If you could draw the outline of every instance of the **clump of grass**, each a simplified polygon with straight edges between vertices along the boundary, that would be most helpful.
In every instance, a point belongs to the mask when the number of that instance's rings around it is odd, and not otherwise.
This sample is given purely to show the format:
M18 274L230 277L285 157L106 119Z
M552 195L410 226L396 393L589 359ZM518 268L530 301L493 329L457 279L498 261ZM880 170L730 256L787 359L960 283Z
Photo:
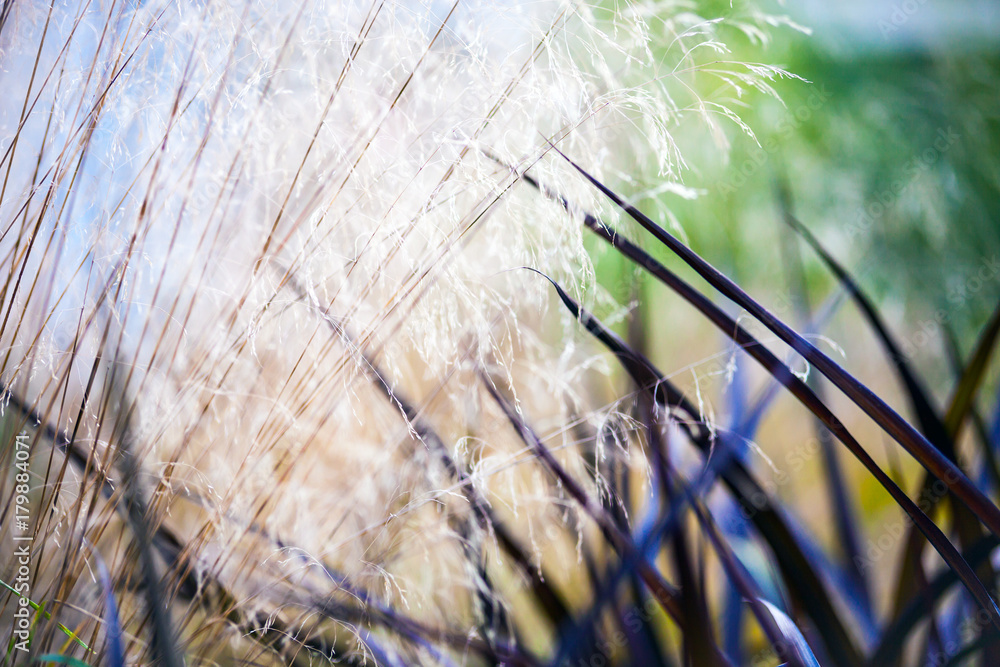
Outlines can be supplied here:
M897 371L923 432L912 427L872 392L674 237L578 166L579 172L721 293L746 310L830 380L927 469L917 503L908 497L851 434L817 393L755 337L676 274L598 218L585 213L584 224L629 259L690 303L764 368L818 418L818 426L847 446L910 518L894 607L886 631L873 630L871 664L902 660L904 642L919 620L935 621L934 605L949 584L964 583L970 604L965 607L974 637L965 647L930 646L928 653L950 663L983 653L999 638L1000 618L995 600L995 577L987 555L996 543L998 506L959 466L953 443L961 424L972 417L977 393L1000 334L1000 306L986 325L968 363L962 368L951 405L943 416L935 409L877 311L847 272L792 215L786 214L787 223L820 255L858 306L886 348L889 365ZM635 383L662 412L649 411L643 425L652 432L647 443L654 448L665 420L680 424L688 438L702 450L706 460L694 486L682 476L673 482L665 475L663 498L673 498L659 528L665 537L680 529L678 502L689 503L738 594L752 606L765 600L755 593L704 509L698 507L717 478L735 477L729 488L769 549L785 585L791 607L799 609L820 640L817 653L833 664L861 664L869 651L851 639L850 625L874 622L863 557L849 546L858 541L845 532L856 530L849 507L837 505L847 557L839 566L834 560L818 559L824 570L814 571L816 556L805 552L810 545L786 526L780 510L755 481L742 481L752 473L740 465L738 438L753 436L743 428L726 431L711 428L694 405L647 358L623 342L553 282L561 300L583 326L616 355ZM782 635L795 624L771 626L767 615L754 611L777 656L791 664L814 664L816 654L800 634ZM946 496L953 504L950 526L966 553L962 553L928 516ZM924 544L931 543L948 567L931 583L921 561ZM993 444L986 438L979 440L984 467L993 468ZM704 596L695 607L673 609L676 619L693 618L706 604ZM830 465L827 482L834 487L845 483ZM728 658L708 653L693 660L716 662ZM843 503L849 494L835 487L833 497ZM857 615L838 613L837 605L857 609ZM831 589L820 580L839 582L843 589ZM624 568L639 568L638 559L625 561ZM547 191L569 210L567 199ZM540 187L536 179L525 177L535 188ZM738 636L729 646L741 647ZM686 492L681 497L671 483ZM694 647L684 647L689 659Z
M725 39L733 27L756 39L785 20L757 12L706 21L680 2L607 7L557 3L534 6L312 3L280 5L157 2L3 7L0 46L5 56L0 205L4 409L2 577L15 536L30 539L30 597L39 607L30 652L65 664L490 664L494 665L855 664L905 660L923 623L930 654L941 644L934 603L962 585L955 608L978 622L966 651L985 655L1000 626L991 561L1000 519L992 494L971 481L954 447L963 423L972 418L999 326L995 317L961 374L951 409L938 413L871 302L790 211L785 220L817 251L875 328L906 388L919 430L790 326L603 183L654 179L676 190L685 162L672 133L683 118L740 123L737 104L698 98L705 78L721 83L728 95L772 94L779 67L726 61ZM594 286L584 235L591 234L690 304L798 400L821 432L843 554L822 550L754 470L745 451L776 392L766 391L739 424L723 427L651 360L639 337L625 341L591 312L608 302ZM923 488L948 501L947 523L932 521L938 503L912 499L838 418L831 399L724 309L605 219L624 213L726 298L760 321L929 470ZM912 521L893 607L877 610L869 569L857 560L860 519L832 449L842 445L862 463ZM0 599L2 622L14 629L21 591ZM600 155L594 176L561 155ZM618 363L630 380L628 390L609 394ZM929 543L946 565L928 572L923 555ZM19 458L19 438L31 441L30 457ZM981 456L996 471L985 436ZM21 505L31 521L14 522Z

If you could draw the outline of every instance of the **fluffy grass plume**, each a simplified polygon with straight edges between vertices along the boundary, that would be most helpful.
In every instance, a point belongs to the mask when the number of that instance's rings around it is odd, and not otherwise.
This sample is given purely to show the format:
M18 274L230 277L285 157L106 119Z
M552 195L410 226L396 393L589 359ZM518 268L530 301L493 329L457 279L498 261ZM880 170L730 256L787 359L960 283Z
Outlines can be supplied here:
M982 649L1000 626L989 562L1000 511L957 464L952 444L977 392L997 331L988 329L947 417L918 400L920 431L671 235L671 217L634 210L614 189L695 194L682 186L684 140L702 128L726 151L724 125L753 135L737 114L747 95L773 95L779 67L729 60L726 40L764 41L769 30L798 27L747 6L701 17L696 3L288 2L5 2L0 16L0 346L4 428L0 485L0 615L5 663L110 664L601 665L854 664L902 659L925 606L956 589ZM746 452L774 392L766 393L741 422L724 426L650 362L635 328L625 341L591 312L625 312L597 284L587 248L597 234L621 260L680 295L759 363L816 417L826 451L846 445L907 514L912 531L894 609L879 621L868 567L857 548L857 520L834 457L825 458L843 550L828 555L811 542L757 478ZM836 418L822 395L715 304L619 232L650 235L822 373L928 470L931 505L912 502ZM934 578L921 565L925 543L947 564ZM832 257L821 256L861 305L865 299ZM945 496L953 500L944 531L928 517ZM826 252L788 212L792 229Z

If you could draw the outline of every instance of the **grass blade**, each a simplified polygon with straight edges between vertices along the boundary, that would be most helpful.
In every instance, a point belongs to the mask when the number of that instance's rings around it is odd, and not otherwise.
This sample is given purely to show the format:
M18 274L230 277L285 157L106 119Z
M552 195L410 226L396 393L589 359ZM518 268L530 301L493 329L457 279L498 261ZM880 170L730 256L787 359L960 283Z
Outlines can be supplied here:
M1000 304L984 328L972 357L961 374L944 421L944 428L949 442L957 441L962 426L973 409L975 399L984 377L990 359L1000 337ZM897 584L895 600L895 615L899 615L915 593L915 574L921 554L922 541L919 534L911 529L907 536L903 559ZM968 515L957 507L953 519L964 548L969 549L981 536L977 526L971 525ZM932 488L936 481L932 475L926 473L920 486L920 497L929 499L928 511L932 511L942 497L934 492ZM980 573L984 580L992 582L994 576L991 564L987 560L980 566Z
M695 306L725 333L739 344L818 417L854 454L910 517L947 563L956 570L965 585L996 626L1000 629L1000 611L976 575L940 530L899 488L883 471L823 403L819 401L813 392L766 348L710 301L637 246L592 216L586 216L585 224L614 246ZM827 641L827 649L838 653L841 649L840 643ZM826 630L825 622L814 618L820 633ZM559 295L568 306L569 297L562 291ZM859 664L860 658L856 657L844 664ZM805 595L804 604L814 602ZM816 590L823 591L822 586L817 584ZM836 619L836 612L829 612Z
M820 667L819 663L816 659L804 637L789 617L780 609L765 599L757 600L766 607L772 616L775 622L792 645L800 658L807 667Z
M50 612L45 611L42 606L18 592L15 588L11 586L4 581L0 579L0 586L19 598L23 598L27 599L27 604L36 612L41 613L46 620L52 620L52 616ZM71 640L88 652L93 653L93 651L77 634L62 623L58 623L57 626L59 630L65 634L68 639ZM12 644L15 638L12 634L11 642Z
M771 547L789 587L824 637L828 652L842 665L857 665L863 658L839 618L821 581L798 544L792 533L759 484L739 461L730 461L724 466L715 465L710 471L719 472ZM708 458L712 451L713 443L709 430L690 401L660 373L652 363L631 349L595 318L584 310L556 283L550 280L564 304L588 330L612 351L637 383L651 391L654 399L668 410L682 410L679 425ZM725 445L726 434L720 432L724 453L730 455L738 450L734 447ZM733 331L743 331L736 324L732 323ZM619 241L628 241L619 236L614 236ZM788 370L787 376L795 378Z
M628 564L628 569L635 568L643 582L663 608L681 628L682 633L688 634L691 620L684 615L679 593L667 583L647 558L644 549L636 547L631 538L620 530L612 518L597 501L593 500L568 472L563 468L510 404L499 392L490 379L481 373L482 380L489 394L525 443L565 488L569 494L596 523L607 540ZM728 660L715 644L709 647L712 664L728 665ZM616 578L612 585L615 590L620 578ZM561 664L558 655L555 664Z
M98 553L88 542L84 542L95 559L99 579L104 597L105 605L104 619L107 626L107 641L106 652L108 663L111 667L125 667L125 654L122 639L122 630L110 575L104 562Z
M1000 509L981 492L961 470L873 392L772 314L727 277L717 270L654 222L560 152L573 167L612 201L699 274L704 279L727 298L746 310L823 374L930 472L946 482L953 491L994 534L1000 535ZM1000 629L1000 611L992 604L995 623Z
M855 303L876 334L886 351L890 361L904 387L913 412L925 436L950 458L954 458L954 447L938 410L934 408L929 396L908 362L906 357L890 332L880 314L849 273L822 245L806 226L786 210L781 219L808 244L836 277Z
M992 356L1000 339L1000 304L998 304L977 343L976 348L959 381L945 417L945 425L954 440L960 435L961 428L972 408Z
M758 585L751 574L738 559L724 539L720 535L717 527L708 514L701 506L699 502L694 502L693 507L696 515L721 562L730 580L750 606L751 610L775 651L782 661L798 667L818 667L810 649L794 622L781 611L780 618L771 610L777 608L764 599Z
M887 353L890 361L900 379L922 432L947 458L957 465L954 443L958 432L943 420L937 409L933 407L928 395L876 309L844 267L836 261L809 230L788 211L787 199L782 220L812 248L845 288L875 332ZM918 531L912 526L909 531L898 580L896 598L897 612L915 593L918 580L916 572L923 542ZM967 549L983 535L974 514L952 495L955 522L961 546ZM926 474L918 497L938 497L930 492L935 480L931 475ZM987 583L994 580L987 563L979 573Z
M955 572L949 569L941 572L930 581L928 585L917 593L885 629L869 663L873 667L889 664L898 659L901 654L905 643L911 632L927 618L928 610L933 608L949 589L953 585L959 581ZM1000 539L988 534L969 550L963 553L971 567L977 567L987 561L991 554L1000 544Z
M859 565L863 562L856 510L847 491L843 473L830 432L820 422L815 422L816 434L820 444L830 501L834 511L835 524L840 541L843 558L855 587L860 593L860 600L871 617L873 608L869 585L864 569ZM780 247L783 251L784 263L789 273L788 283L794 294L793 303L803 324L812 319L800 254L795 239L783 235ZM822 402L826 402L825 389L819 376L811 373L806 380L807 384ZM791 207L787 187L782 187L780 200L784 214L782 218L791 225L793 218L790 212ZM857 291L853 286L842 281L842 285L852 297Z

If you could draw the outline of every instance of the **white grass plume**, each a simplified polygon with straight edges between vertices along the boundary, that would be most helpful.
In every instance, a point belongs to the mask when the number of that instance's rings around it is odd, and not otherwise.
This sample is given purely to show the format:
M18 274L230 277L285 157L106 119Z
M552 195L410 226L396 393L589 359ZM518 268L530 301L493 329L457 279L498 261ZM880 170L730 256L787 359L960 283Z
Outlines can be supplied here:
M540 649L545 641L501 612L519 600L512 572L469 493L511 523L536 560L574 558L578 528L562 531L568 500L546 479L483 391L476 372L484 367L518 400L569 470L588 476L578 441L581 426L608 418L589 350L566 315L547 311L548 285L520 266L535 267L591 301L593 281L578 222L517 181L527 167L593 211L601 202L547 152L550 140L612 179L648 168L678 182L684 163L670 130L686 113L736 117L721 101L697 98L699 76L717 76L736 90L765 84L781 70L701 58L726 51L715 29L683 2L622 4L615 9L574 3L266 2L91 2L5 3L0 45L0 254L4 276L0 337L8 430L27 427L36 443L32 459L37 559L33 597L55 601L50 611L100 651L106 650L101 595L83 540L94 543L113 572L129 658L141 662L150 642L130 534L116 511L122 502L121 442L133 442L158 557L181 646L192 664L264 661L287 664L332 651L358 664L441 663L462 659L453 639L421 642L401 631L396 612L487 646L518 637ZM49 623L34 641L56 648L66 639ZM741 27L755 36L771 18L761 15ZM5 599L4 624L15 607Z

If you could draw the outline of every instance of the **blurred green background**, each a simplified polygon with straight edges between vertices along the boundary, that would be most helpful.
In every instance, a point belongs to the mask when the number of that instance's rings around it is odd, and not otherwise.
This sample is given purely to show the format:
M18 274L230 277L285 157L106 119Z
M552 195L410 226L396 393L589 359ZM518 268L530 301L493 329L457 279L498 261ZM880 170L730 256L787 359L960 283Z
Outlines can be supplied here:
M762 46L732 29L725 39L734 49L730 59L774 63L805 79L774 82L781 101L753 91L737 100L721 80L702 78L700 96L731 106L756 134L756 142L726 118L719 121L731 146L726 159L693 113L674 132L690 167L682 176L683 184L703 193L692 201L670 193L635 200L653 214L669 209L693 248L746 287L763 302L793 320L788 262L800 253L810 299L815 307L836 289L836 282L808 248L788 245L789 230L782 226L778 187L787 186L791 210L851 272L879 306L919 368L938 384L949 385L952 376L945 352L949 329L965 355L1000 297L1000 3L908 1L827 3L814 1L764 7L812 30L810 35L783 26L770 30L771 42ZM633 287L615 258L594 245L601 282L620 303L628 301ZM853 338L872 341L855 316L840 312L824 331L849 350ZM699 5L703 17L742 19L750 10L739 3L717 2ZM659 312L661 306L643 284L644 302ZM629 194L657 188L651 177ZM932 392L943 401L948 391L932 386ZM673 269L680 263L661 255Z

